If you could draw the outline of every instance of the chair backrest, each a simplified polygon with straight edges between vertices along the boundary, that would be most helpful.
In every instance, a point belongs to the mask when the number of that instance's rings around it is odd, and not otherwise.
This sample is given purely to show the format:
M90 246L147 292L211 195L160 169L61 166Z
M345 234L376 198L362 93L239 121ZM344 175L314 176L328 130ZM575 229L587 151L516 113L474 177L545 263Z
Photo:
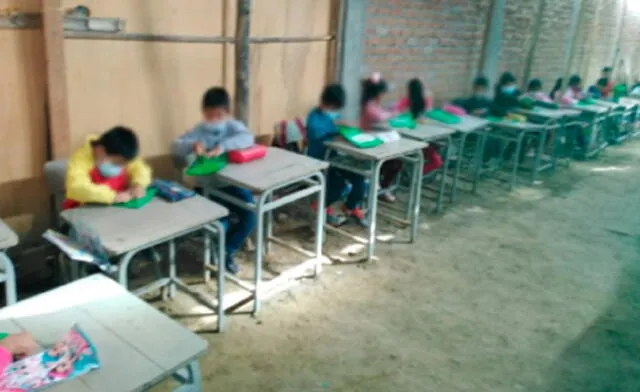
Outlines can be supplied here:
M295 118L294 120L282 121L274 125L274 133L273 144L278 147L295 151L299 153L303 153L306 145L306 128L303 119L299 118Z
M65 185L68 159L59 159L61 160L50 161L44 164L44 177L50 192L54 199L56 210L56 217L58 213L65 196Z

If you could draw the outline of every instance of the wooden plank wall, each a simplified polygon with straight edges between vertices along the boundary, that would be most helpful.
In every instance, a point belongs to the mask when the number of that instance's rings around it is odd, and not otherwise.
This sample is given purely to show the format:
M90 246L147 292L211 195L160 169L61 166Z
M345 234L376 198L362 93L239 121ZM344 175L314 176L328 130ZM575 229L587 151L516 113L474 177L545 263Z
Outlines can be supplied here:
M0 30L0 98L0 216L19 232L35 235L48 225L48 199L42 176L42 167L46 159L47 151L47 134L45 116L45 67L43 37L40 29L18 30ZM41 7L41 0L0 0L0 10L14 7L26 12L38 12Z
M224 85L233 93L234 44L203 44L66 39L64 45L70 118L70 151L78 148L90 134L97 134L114 125L123 124L135 128L141 140L143 153L162 177L176 174L171 166L168 151L170 141L200 120L200 98L205 89L214 85ZM47 133L45 123L45 64L42 33L38 30L0 30L0 53L2 72L0 76L0 132L9 143L0 143L0 218L28 215L32 219L19 230L37 223L37 232L48 224L47 193L41 178L42 166L47 156ZM334 45L328 42L251 44L251 127L257 135L271 134L274 124L281 119L304 115L317 100L320 90L327 80L329 51ZM81 4L88 6L95 17L119 17L127 20L127 32L175 35L233 36L235 29L235 0L189 0L187 7L185 0L62 0L65 9ZM338 2L334 0L253 0L252 37L283 37L322 36L330 34L332 9ZM24 11L40 11L43 0L0 0L0 9L14 5Z

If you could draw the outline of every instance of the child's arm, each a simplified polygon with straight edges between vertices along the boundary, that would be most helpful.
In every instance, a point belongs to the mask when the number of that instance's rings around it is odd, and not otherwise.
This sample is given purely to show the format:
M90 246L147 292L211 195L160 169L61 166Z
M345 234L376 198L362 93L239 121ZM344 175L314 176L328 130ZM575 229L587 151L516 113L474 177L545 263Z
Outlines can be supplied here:
M407 97L403 97L394 104L393 108L392 108L394 112L400 113L408 110L409 108L409 101Z
M369 104L365 108L369 117L375 122L382 122L386 121L395 116L399 112L395 111L389 111L385 109L378 105Z
M83 204L88 203L111 204L115 201L117 193L108 186L93 183L90 176L90 172L95 168L95 163L92 154L82 149L72 155L68 163L65 187L67 198Z
M146 188L152 183L152 170L142 158L138 158L127 165L127 175L128 173L129 186L133 192L133 196L138 197L144 196Z
M223 138L218 145L222 152L234 150L245 149L253 146L255 143L254 135L249 130L243 122L236 120L230 120L227 126L227 132L226 137Z
M172 142L170 150L176 166L180 168L190 165L195 159L194 149L196 144L201 141L201 130L199 125L177 138Z
M327 128L327 122L322 120L321 115L317 113L313 112L307 117L306 125L307 131L307 138L309 143L323 143L327 140L338 135L338 130L336 125Z

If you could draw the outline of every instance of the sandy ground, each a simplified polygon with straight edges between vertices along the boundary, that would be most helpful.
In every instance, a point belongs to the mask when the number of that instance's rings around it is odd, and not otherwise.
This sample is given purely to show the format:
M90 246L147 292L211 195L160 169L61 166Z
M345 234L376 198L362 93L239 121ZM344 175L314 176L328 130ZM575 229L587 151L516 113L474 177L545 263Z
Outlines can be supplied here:
M572 164L534 187L521 187L509 194L493 183L483 183L475 196L463 192L457 206L448 206L442 216L424 215L418 241L413 244L381 244L376 251L381 260L372 264L327 266L318 280L308 280L267 302L258 319L245 315L230 315L224 334L203 333L211 347L202 361L203 391L273 392L324 391L402 391L415 392L502 391L595 392L640 390L640 361L637 354L640 341L640 240L638 205L640 198L640 141L607 150L597 161ZM162 306L174 316L197 309L184 299ZM214 324L209 318L178 318L195 331ZM350 243L331 235L327 247L336 250ZM183 256L184 265L198 266L194 256ZM155 390L166 392L171 384L165 383ZM381 229L396 233L397 229L382 225Z

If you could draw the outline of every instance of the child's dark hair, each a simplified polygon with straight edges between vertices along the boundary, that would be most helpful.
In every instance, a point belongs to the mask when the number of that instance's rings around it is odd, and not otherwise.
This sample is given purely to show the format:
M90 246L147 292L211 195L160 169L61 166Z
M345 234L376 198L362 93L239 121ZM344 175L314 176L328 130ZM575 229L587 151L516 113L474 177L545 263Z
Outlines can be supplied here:
M205 92L202 98L202 109L221 108L229 110L230 106L230 97L228 92L222 87L212 87Z
M92 143L95 146L101 146L104 148L106 155L115 156L120 156L130 161L136 158L139 152L139 143L136 134L129 128L122 126L116 126L103 133L100 138Z
M528 91L532 92L536 92L542 90L543 84L542 86L542 81L539 79L532 79L529 83L528 87Z
M602 69L603 74L604 73L611 73L613 71L613 67L609 66L607 66Z
M569 80L568 82L568 86L571 87L573 87L580 86L580 85L582 81L581 77L578 75L572 75Z
M563 78L557 78L553 88L550 93L550 97L551 99L555 99L555 95L558 91L562 89L563 83Z
M423 113L426 108L426 105L424 93L424 87L422 83L419 79L415 78L409 81L407 86L408 90L408 96L410 112L413 118L416 119Z
M597 81L596 85L600 87L606 87L608 84L608 78L601 78Z
M498 83L496 85L495 90L495 94L497 95L501 92L500 89L506 85L513 83L517 81L514 75L510 72L504 72L499 79Z
M486 77L482 76L479 76L474 79L473 86L475 88L481 87L484 88L488 88L489 86L489 81Z
M342 109L345 105L346 101L346 94L344 88L339 84L330 84L325 87L322 92L321 97L321 104L326 106L331 107L338 109Z
M366 106L368 102L369 102L387 91L387 85L384 80L374 81L370 79L365 79L362 83L362 92L361 99L360 103L362 107Z

